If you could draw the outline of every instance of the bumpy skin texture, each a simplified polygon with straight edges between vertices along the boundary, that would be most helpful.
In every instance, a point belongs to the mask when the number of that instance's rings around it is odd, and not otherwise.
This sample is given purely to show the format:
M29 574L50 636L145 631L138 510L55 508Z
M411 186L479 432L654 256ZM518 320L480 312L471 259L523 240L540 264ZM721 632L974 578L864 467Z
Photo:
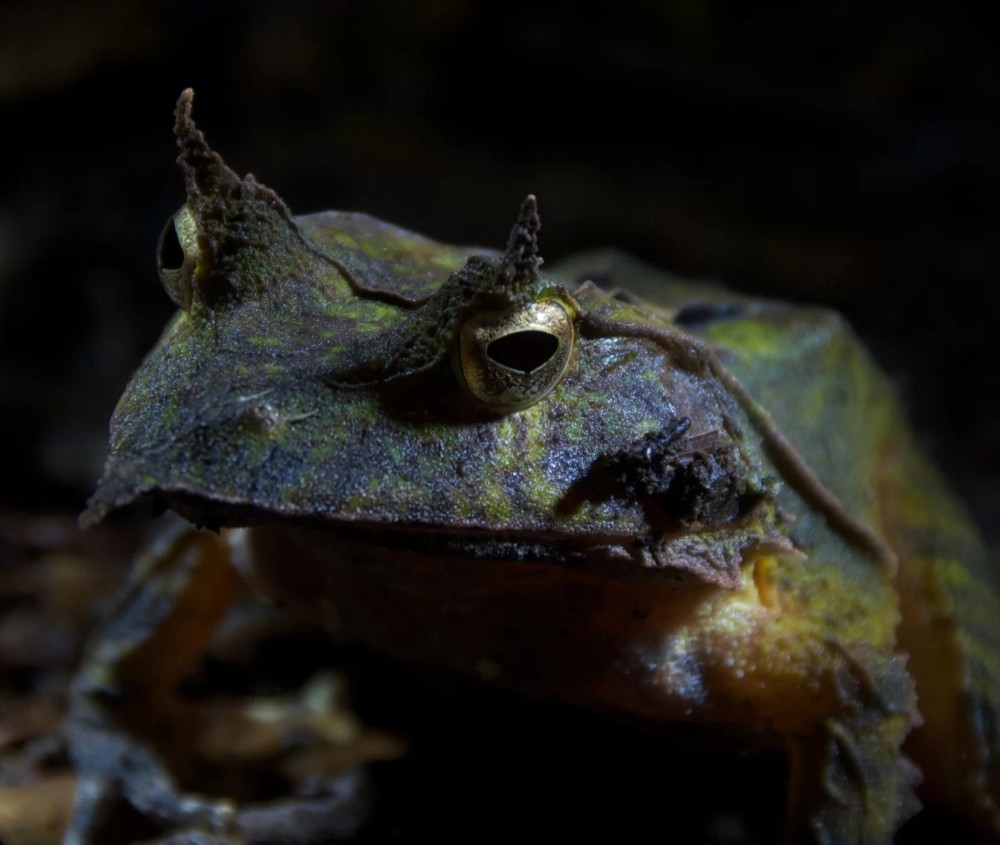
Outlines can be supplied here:
M154 496L197 524L246 527L205 545L214 572L233 556L262 592L397 656L489 679L521 692L654 723L693 722L787 747L791 758L788 838L826 843L887 843L916 805L914 760L927 770L930 795L997 831L997 582L978 537L913 447L890 389L845 324L830 312L747 299L710 286L680 281L610 251L579 256L542 275L536 253L537 213L529 197L504 254L446 246L362 215L331 212L294 219L273 192L228 170L193 126L188 92L178 106L178 130L190 212L197 225L197 260L179 313L131 381L112 419L111 455L84 522L142 496ZM486 407L466 392L454 361L456 334L469 314L557 300L575 323L572 356L558 386L516 412ZM140 646L156 654L161 633L124 609L78 684L77 746L112 726L94 696ZM80 753L85 786L108 762Z

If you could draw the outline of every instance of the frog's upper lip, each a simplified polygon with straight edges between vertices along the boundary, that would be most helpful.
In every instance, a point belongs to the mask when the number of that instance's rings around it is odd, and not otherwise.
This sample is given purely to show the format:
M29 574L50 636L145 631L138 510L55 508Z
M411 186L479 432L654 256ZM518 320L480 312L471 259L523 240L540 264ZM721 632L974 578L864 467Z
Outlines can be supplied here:
M417 537L459 539L475 544L522 542L526 540L546 544L589 538L589 542L626 542L635 535L634 531L615 531L596 525L591 529L572 527L539 527L516 524L489 524L472 521L444 524L409 515L353 513L333 508L325 510L314 507L306 509L289 502L265 504L244 496L230 497L214 493L210 496L188 484L130 483L133 473L106 474L78 520L83 528L94 526L112 512L141 499L151 499L157 512L172 509L197 526L213 529L281 523L295 523L354 533L370 539L377 537L386 542L401 537Z
M194 524L215 529L226 527L259 527L321 532L339 542L402 552L475 560L487 560L562 565L621 580L665 577L679 584L701 583L734 590L742 584L741 562L760 552L800 554L786 537L772 529L736 522L721 529L726 541L720 543L719 530L703 532L681 529L654 537L649 533L623 533L598 524L567 529L499 526L445 525L399 520L375 520L279 511L239 502L212 501L187 492L170 495L167 505Z
M331 532L346 542L461 558L553 563L581 568L618 578L646 578L659 571L676 580L691 580L732 589L740 586L742 561L758 549L795 551L772 521L757 520L751 513L713 529L691 530L678 527L659 531L648 522L641 508L589 512L589 521L582 512L570 515L530 508L493 520L481 516L451 520L448 512L412 510L396 514L390 500L370 512L357 508L350 510L330 504L328 508L281 498L275 502L255 501L252 493L235 496L218 495L185 482L157 483L143 471L142 459L134 463L128 459L110 462L105 476L81 518L82 525L94 524L111 511L147 496L163 510L170 508L195 525L211 528L275 525L294 525Z
M637 545L635 534L605 529L598 525L587 528L539 528L511 525L484 525L471 522L447 525L399 518L368 518L338 513L303 513L293 508L281 509L260 507L241 500L233 501L210 500L184 493L169 496L167 505L195 525L210 528L297 525L337 534L347 540L388 547L448 551L468 557L534 558L574 556L598 547L618 548Z

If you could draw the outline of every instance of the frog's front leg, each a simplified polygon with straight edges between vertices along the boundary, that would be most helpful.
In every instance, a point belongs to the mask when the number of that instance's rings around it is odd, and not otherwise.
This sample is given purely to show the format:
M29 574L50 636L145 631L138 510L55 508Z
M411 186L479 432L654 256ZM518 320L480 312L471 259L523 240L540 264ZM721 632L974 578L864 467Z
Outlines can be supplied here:
M893 840L896 829L920 808L912 789L920 782L920 772L900 753L901 745L912 725L913 695L912 682L897 658L843 651L834 643L827 644L835 653L840 652L842 660L835 657L826 679L838 708L810 731L786 733L789 747L789 788L786 838L796 842L802 840L827 845L850 842L862 845L885 845Z
M869 578L864 587L833 595L821 589L835 577L819 561L765 555L745 569L743 588L707 597L692 621L671 629L659 688L686 694L693 718L708 722L765 726L784 741L790 756L785 842L818 845L886 845L917 806L913 789L920 777L901 752L901 745L917 717L913 683L891 637L894 609L878 578ZM878 617L857 612L867 601L882 609ZM797 582L787 576L795 571L803 575Z
M184 675L206 649L212 633L236 595L241 580L230 561L230 549L225 535L196 531L179 524L159 538L137 564L128 588L90 646L83 668L74 683L65 730L79 780L72 818L63 845L82 845L93 842L115 801L122 796L144 815L171 825L202 826L223 832L233 824L234 806L228 802L182 793L170 771L182 768L191 743L183 741L183 714L174 691Z
M919 781L919 771L902 756L901 745L912 725L914 706L913 685L900 658L860 643L846 646L837 641L806 636L791 640L757 629L752 640L729 641L723 649L714 643L703 666L705 688L717 704L702 715L709 721L766 725L784 740L789 757L784 843L793 845L890 845L899 826L919 808L913 790Z

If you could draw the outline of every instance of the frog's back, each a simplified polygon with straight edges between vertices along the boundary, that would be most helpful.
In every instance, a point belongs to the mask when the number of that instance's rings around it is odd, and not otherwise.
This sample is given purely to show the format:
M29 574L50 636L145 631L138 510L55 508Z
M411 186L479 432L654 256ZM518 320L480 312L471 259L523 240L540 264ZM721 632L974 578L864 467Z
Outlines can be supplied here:
M657 316L710 343L724 367L736 377L752 398L758 416L765 416L787 438L809 468L856 519L877 527L881 517L877 491L872 483L878 471L881 449L876 432L887 431L896 409L891 389L841 316L831 310L747 297L710 283L688 281L660 271L615 250L601 250L581 255L561 264L556 270L577 280L593 276L601 284L638 294Z
M996 564L969 519L950 494L938 472L916 448L909 433L900 426L897 437L887 437L879 481L883 510L883 530L897 549L902 563L898 580L904 615L899 633L900 647L912 656L908 667L917 685L920 708L925 724L911 736L910 752L923 769L928 790L942 802L994 832L1000 830L1000 587Z
M723 358L803 454L807 462L850 510L878 529L899 558L896 582L900 600L899 648L909 656L908 669L914 679L922 724L912 731L905 750L922 769L927 794L995 834L1000 828L1000 581L995 564L978 533L934 467L921 452L887 381L842 319L824 310L800 311L796 319L784 319L778 306L752 320L720 322L705 333L725 350Z
M922 724L911 732L905 749L922 770L927 795L996 835L1000 828L1000 576L984 542L936 470L919 449L889 384L843 319L829 310L750 300L716 286L681 281L616 252L602 250L563 264L563 271L579 279L591 272L600 283L635 291L689 331L708 339L721 359L849 513L877 529L898 557L896 584L900 600L899 649L909 656L908 669L915 681Z

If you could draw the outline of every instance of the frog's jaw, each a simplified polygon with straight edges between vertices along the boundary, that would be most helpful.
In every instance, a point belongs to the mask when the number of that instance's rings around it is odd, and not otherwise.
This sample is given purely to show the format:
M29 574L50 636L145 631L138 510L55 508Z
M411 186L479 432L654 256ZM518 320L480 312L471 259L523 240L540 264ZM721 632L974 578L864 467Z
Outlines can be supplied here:
M743 679L742 673L759 654L756 642L777 617L758 593L752 560L745 566L739 583L730 590L661 572L626 578L607 578L601 573L552 561L510 560L486 553L475 559L438 554L437 550L388 548L315 528L266 526L226 532L236 564L259 593L348 637L403 660L475 676L527 694L628 716L659 721L740 721L757 685L755 678ZM786 702L757 691L761 722L795 717L777 712ZM738 694L719 694L728 685ZM806 665L789 671L808 672Z
M678 590L670 580L628 584L557 566L486 558L475 560L443 557L418 550L386 549L351 541L325 531L274 526L228 533L236 562L258 592L348 637L401 659L465 674L480 674L520 692L567 700L581 706L611 706L611 685L634 669L621 663L636 649L635 633L662 639L663 631L690 618L697 605L718 590L705 584ZM643 707L639 702L623 702L620 683L617 710ZM627 691L641 696L643 680L635 676ZM651 627L642 611L654 611L660 624ZM620 616L627 625L612 622ZM665 714L660 700L657 714Z
M775 528L764 507L719 529L679 529L654 538L646 526L637 526L635 531L617 531L613 525L561 526L529 527L421 524L388 519L380 522L327 513L324 517L276 513L272 508L264 509L239 501L208 500L189 492L157 490L152 495L155 511L171 509L196 526L215 530L236 526L267 527L270 531L280 526L309 535L321 536L327 545L343 544L366 550L369 557L390 557L405 552L452 561L474 568L487 560L555 566L619 581L665 583L675 588L710 585L728 590L740 587L746 562L768 554L799 555L788 539ZM97 521L102 507L94 501L84 517Z

